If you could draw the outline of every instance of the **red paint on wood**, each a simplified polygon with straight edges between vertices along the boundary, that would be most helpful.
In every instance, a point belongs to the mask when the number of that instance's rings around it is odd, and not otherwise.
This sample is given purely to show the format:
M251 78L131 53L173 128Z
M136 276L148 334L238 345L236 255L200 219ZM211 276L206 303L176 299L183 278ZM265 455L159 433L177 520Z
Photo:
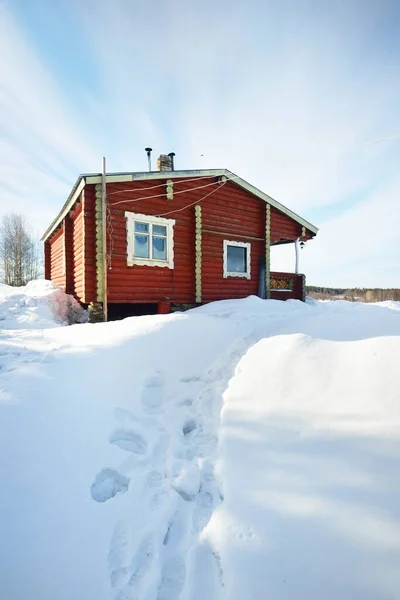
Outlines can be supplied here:
M182 179L174 179L174 197L169 202L166 197L167 172L164 180L156 180L109 183L107 189L109 210L107 230L107 247L109 255L108 286L110 303L158 303L161 308L164 302L195 303L195 204L202 206L202 302L228 298L238 298L257 293L258 289L260 259L265 255L266 203L232 182L220 185L217 178L208 178L189 181ZM67 225L67 256L71 246L72 276L72 287L74 295L81 301L87 303L97 300L96 260L95 185L86 185L81 197L82 202L74 206L71 218L71 234L69 238ZM143 266L127 266L127 236L125 211L175 219L174 236L174 268ZM251 243L251 278L223 277L223 239ZM271 206L271 243L301 238L302 228L298 223ZM51 278L59 285L65 285L60 252L63 242L60 237L64 232L57 232L50 240L50 266ZM296 278L296 294L299 299L303 293ZM307 230L303 240L313 236ZM202 189L192 188L213 183Z
M53 283L59 287L65 290L65 276L64 253L64 232L62 227L59 228L49 240L50 248L50 278Z
M73 262L73 294L80 302L85 302L84 291L84 264L83 241L84 243L83 234L83 209L82 204L80 201L71 215L72 227L72 247L70 251L72 250Z
M107 193L109 202L112 239L109 234L107 238L111 258L108 273L108 302L132 302L157 303L167 298L174 302L194 302L194 279L195 237L194 206L169 214L164 214L184 208L204 195L204 190L192 191L182 194L176 194L171 202L166 199L165 188L166 179L160 182L128 182L107 185ZM152 216L162 216L177 220L174 229L174 269L139 265L127 266L127 236L125 211L129 211ZM196 182L187 182L183 180L174 180L174 190L181 190L196 187ZM157 194L163 194L158 198L145 199ZM124 193L113 194L114 191L128 190ZM143 189L153 185L158 186L150 190ZM131 201L121 204L120 202L127 199Z
M51 248L50 243L47 239L44 244L44 276L46 280L50 280L51 278Z
M71 218L67 215L64 219L64 248L65 260L64 258L65 266L65 290L67 294L74 294L74 281L73 258L73 226Z

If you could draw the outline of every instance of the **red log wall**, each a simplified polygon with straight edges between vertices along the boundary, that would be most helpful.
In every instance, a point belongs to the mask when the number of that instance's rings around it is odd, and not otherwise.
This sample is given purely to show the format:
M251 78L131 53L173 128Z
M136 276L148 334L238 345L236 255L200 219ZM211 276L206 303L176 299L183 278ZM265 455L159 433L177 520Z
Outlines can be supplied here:
M64 219L63 228L64 226L64 244L65 266L65 290L67 294L74 294L74 267L73 244L73 222L68 214Z
M112 234L110 267L108 271L108 301L112 303L135 302L154 303L167 298L174 302L194 302L195 225L194 214L194 206L178 212L174 211L183 208L201 198L210 188L175 195L171 202L166 199L166 180L120 183L107 185L107 194L109 202ZM127 266L127 236L125 210L153 216L162 216L177 220L174 229L174 269L139 265ZM174 192L189 189L204 184L204 180L188 182L184 180L174 180ZM137 202L116 203L128 199L136 200L145 197ZM161 193L162 197L145 199ZM113 194L114 191L128 190L123 193ZM207 184L212 180L206 180Z
M302 226L283 213L278 212L275 208L271 207L271 223L270 227L271 237L271 243L279 241L283 239L294 240L301 236L302 230Z
M138 302L149 303L158 302L166 298L173 302L190 303L195 301L195 279L194 275L195 253L195 226L194 205L199 202L202 209L202 302L228 298L238 298L257 293L258 287L259 262L265 251L266 203L232 182L217 186L208 185L219 178L198 178L194 180L174 179L174 198L169 202L166 197L167 174L164 180L107 183L107 194L110 209L107 240L111 258L108 273L108 299L110 303ZM125 211L175 219L174 234L174 269L137 265L127 266L127 240ZM85 198L85 302L96 301L95 220L95 185L87 185L84 192ZM223 239L247 242L251 243L251 279L234 277L223 278ZM271 242L300 237L302 227L290 218L271 207ZM214 190L208 198L202 198Z
M53 236L49 241L50 247L50 278L53 283L59 287L65 290L66 281L65 276L64 249L64 232L62 226Z
M73 259L72 263L73 293L79 301L84 302L84 264L83 241L83 208L81 202L77 204L71 216L72 228L72 255Z
M265 240L266 206L264 202L256 198L243 189L231 182L224 185L213 195L202 204L202 227L203 231L202 248L202 302L207 302L220 299L239 298L254 294L258 292L259 267L260 259L265 253ZM223 240L247 242L251 244L251 279L236 277L223 278Z

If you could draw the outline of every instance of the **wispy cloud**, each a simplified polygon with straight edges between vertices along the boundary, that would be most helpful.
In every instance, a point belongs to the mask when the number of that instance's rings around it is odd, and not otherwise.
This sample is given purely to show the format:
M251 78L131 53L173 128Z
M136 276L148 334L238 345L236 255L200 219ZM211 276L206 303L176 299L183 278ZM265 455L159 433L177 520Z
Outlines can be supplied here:
M39 219L50 221L79 171L97 170L101 154L106 153L110 169L145 169L144 146L151 145L158 152L175 150L178 168L228 167L320 226L319 237L302 252L303 265L313 283L341 285L400 285L400 270L394 257L398 256L399 183L400 141L396 136L400 130L400 48L394 24L400 13L397 2L317 2L310 0L279 2L274 0L246 3L224 2L155 2L140 6L127 0L89 0L83 4L73 0L68 5L70 20L75 26L69 37L78 37L91 59L91 71L77 73L75 85L67 92L62 80L64 63L54 72L47 60L45 46L35 48L29 41L29 33L10 10L1 9L0 51L9 58L0 68L0 128L6 141L0 147L2 180L7 200L13 198L21 210L32 211L28 178L37 192L42 211ZM279 267L293 268L293 251L285 248ZM46 1L48 19L57 17L55 6Z
M35 228L42 226L45 215L49 219L53 196L60 198L68 193L72 181L84 164L94 165L95 155L68 111L68 104L58 90L56 81L47 71L34 49L30 45L7 7L3 3L0 7L0 53L3 59L0 63L0 129L2 136L0 145L1 177L0 181L1 211L14 210L27 213Z

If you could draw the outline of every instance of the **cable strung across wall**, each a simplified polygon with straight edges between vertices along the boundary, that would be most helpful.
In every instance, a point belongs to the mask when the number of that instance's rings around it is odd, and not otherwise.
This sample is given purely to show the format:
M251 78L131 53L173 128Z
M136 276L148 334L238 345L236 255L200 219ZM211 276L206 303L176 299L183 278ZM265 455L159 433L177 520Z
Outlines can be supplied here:
M214 175L208 175L206 176L200 176L188 179L181 179L174 182L176 186L177 185L181 183L186 183L194 181L197 181L201 179L208 179L213 178L216 176ZM140 191L145 191L153 189L164 186L165 184L164 182L159 184L151 186L144 188L140 188L139 187ZM108 196L125 193L130 192L134 191L130 188L131 189L120 190L113 192L109 193ZM132 182L136 183L139 181L137 180L132 180Z
M163 213L154 216L162 217L178 212L185 210L190 207L198 204L217 191L220 188L216 188L201 198L183 207ZM226 183L226 181L224 182L219 184L219 187L223 187Z
M174 195L186 193L212 186L212 185L216 185L220 186L229 181L231 181L240 178L237 176L232 177L228 178L227 177L225 182L216 181L200 186L193 187L183 190L174 191ZM123 203L134 202L139 202L139 201L165 197L165 192L155 195L136 198L131 198L122 200L117 202L114 202L110 205L113 207ZM108 197L112 194L108 194L107 197ZM133 190L128 190L131 192ZM166 184L162 184L163 186Z
M184 190L179 191L174 193L183 193L205 188L211 185L217 185L217 187L208 193L185 206L162 213L153 216L164 217L171 214L184 211L192 206L199 204L204 200L213 194L222 187L229 181L238 178L237 176L230 178L226 178L222 182L219 180L203 186L198 186ZM107 254L108 263L108 267L111 271L111 257L114 245L113 238L113 232L112 217L110 208L126 202L137 202L141 200L152 199L165 196L165 193L154 196L144 197L137 199L124 200L116 203L108 204L107 209L107 221L106 225L109 238L109 246Z

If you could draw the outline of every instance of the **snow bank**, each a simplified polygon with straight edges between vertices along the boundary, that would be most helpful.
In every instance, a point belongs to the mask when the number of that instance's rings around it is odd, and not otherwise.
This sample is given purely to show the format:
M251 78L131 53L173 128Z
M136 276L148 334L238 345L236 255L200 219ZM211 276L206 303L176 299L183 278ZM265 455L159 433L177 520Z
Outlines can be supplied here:
M396 474L400 464L400 371L395 364L400 353L400 322L395 336L344 342L314 339L303 334L276 336L260 341L241 360L225 394L220 433L221 447L219 466L225 499L207 528L205 537L218 554L223 565L226 598L245 599L251 589L253 598L378 599L398 597L400 586L400 481ZM321 326L320 338L325 334Z
M61 324L81 323L87 321L87 314L75 299L58 288L51 281L41 280L30 281L25 287L14 288L3 284L0 287L0 313L1 329L40 329L54 327Z
M4 482L0 499L0 597L9 600L88 600L224 600L262 599L395 600L400 588L400 483L397 475L400 465L400 375L397 362L400 349L400 314L397 307L340 302L324 303L278 302L250 298L211 304L185 313L139 317L114 323L13 331L0 347L1 386L0 391L0 481Z

